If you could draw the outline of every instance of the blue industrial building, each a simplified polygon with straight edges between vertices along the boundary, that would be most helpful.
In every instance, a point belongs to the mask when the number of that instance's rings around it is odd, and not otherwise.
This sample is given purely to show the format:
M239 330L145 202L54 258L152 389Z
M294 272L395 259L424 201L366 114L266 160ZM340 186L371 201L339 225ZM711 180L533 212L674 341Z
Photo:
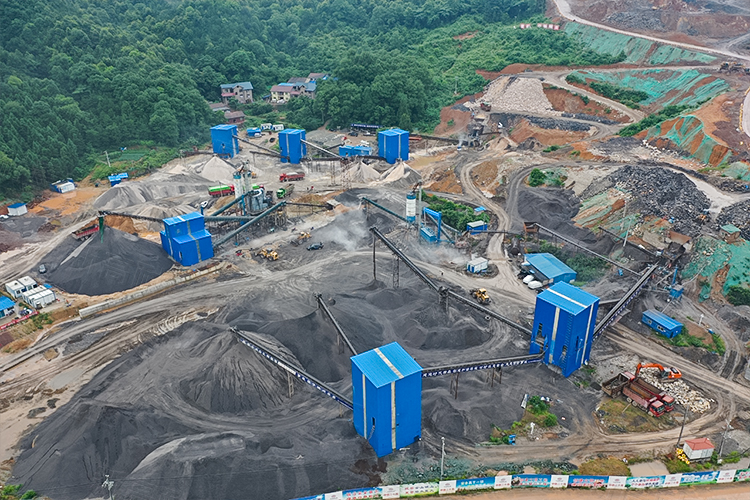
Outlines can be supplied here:
M396 128L387 130L378 133L378 138L379 156L383 158L390 164L395 164L398 159L405 161L409 159L409 132Z
M467 222L466 231L473 235L488 231L488 226L487 222L481 220L468 223Z
M563 376L568 377L589 360L599 302L599 298L567 283L561 282L554 285L537 296L533 328L533 334L529 354L544 352L543 360L546 364L558 366L562 371Z
M129 177L128 173L126 172L122 172L124 173L120 173L108 176L108 180L109 180L111 186L114 186L118 184L124 179L128 179Z
M545 285L548 284L563 282L569 283L575 280L577 273L553 255L548 253L526 254L526 261L522 266L529 272L535 276L536 280Z
M0 295L0 318L10 315L14 312L15 302L6 296Z
M280 162L284 163L299 164L302 157L303 157L307 154L306 146L302 141L306 139L306 134L304 130L298 129L286 129L278 132L278 139L282 157L289 157L287 158L282 158Z
M237 138L238 134L237 125L223 124L221 125L217 125L211 128L211 135L213 150L213 152L223 158L232 158L239 153L239 142Z
M205 228L204 216L196 211L185 215L164 219L164 230L160 232L162 247L172 258L184 266L190 266L213 257L213 248L211 235Z
M260 128L258 127L256 128L249 128L246 130L247 136L253 138L262 136L262 132Z
M345 145L339 147L339 155L344 157L363 156L372 156L372 148L365 146L357 146Z
M420 439L421 435L421 411L422 367L396 342L362 353L351 358L352 366L353 418L356 431L370 442L378 457L383 457Z
M647 325L660 334L669 338L673 338L681 333L683 326L683 324L656 310L651 309L644 312L642 318L642 322Z

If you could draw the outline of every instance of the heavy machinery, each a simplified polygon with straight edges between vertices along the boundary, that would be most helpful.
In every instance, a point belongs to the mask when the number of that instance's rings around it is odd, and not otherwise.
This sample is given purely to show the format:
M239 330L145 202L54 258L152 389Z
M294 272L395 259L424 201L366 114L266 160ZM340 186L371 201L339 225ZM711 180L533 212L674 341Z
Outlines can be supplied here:
M641 368L658 368L660 377L664 379L677 379L682 377L681 371L671 366L668 370L658 363L638 363L635 373L635 377L638 378L640 374Z
M96 221L91 224L78 230L73 232L72 234L74 238L80 241L86 240L98 231L99 231L99 223Z
M221 197L229 195L234 195L235 189L233 185L221 185L217 186L208 188L209 195L213 197Z
M736 61L732 62L725 61L721 63L718 72L725 72L730 73L735 72L739 72L747 74L747 70L743 63L737 62Z
M277 197L277 199L282 199L291 195L294 191L294 184L290 184L285 187L279 188L276 193Z
M298 241L304 241L311 238L311 234L308 232L300 232L300 233L297 238Z
M304 180L305 176L304 173L291 172L287 173L282 173L279 178L279 182L299 181Z
M279 256L277 252L274 249L270 248L261 248L256 254L256 255L266 259L269 260L274 261L278 260Z
M629 372L622 372L615 377L603 383L602 388L605 393L614 398L618 397L621 394L626 397L627 402L657 417L662 415L665 411L669 411L663 399L671 401L670 409L675 401L671 396L665 394L658 396L653 394L644 388L640 379L636 379L635 375Z
M482 101L481 103L480 101L480 109L484 111L491 111L492 107L490 103Z
M477 300L478 303L482 304L486 304L490 303L490 298L488 294L487 290L482 288L483 289L472 289L468 292Z

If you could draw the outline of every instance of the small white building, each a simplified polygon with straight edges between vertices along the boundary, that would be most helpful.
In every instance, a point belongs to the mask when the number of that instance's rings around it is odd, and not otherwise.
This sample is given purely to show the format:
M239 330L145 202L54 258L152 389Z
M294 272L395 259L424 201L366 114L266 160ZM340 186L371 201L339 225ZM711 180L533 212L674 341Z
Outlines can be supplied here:
M274 124L272 127L273 131L281 131L285 128L283 124Z
M467 271L473 273L479 273L485 270L487 270L488 266L488 260L484 258L479 257L471 260L467 264Z
M23 286L25 291L31 290L36 288L40 286L38 284L35 280L29 276L24 276L18 280Z
M24 286L18 280L14 280L5 284L5 288L8 293L14 298L19 298L25 290Z
M715 447L708 438L698 438L700 439L685 440L683 450L688 459L692 461L697 460L703 460L711 458Z
M20 216L26 214L28 211L25 203L16 203L8 206L8 215L13 216Z
M39 309L55 301L56 300L56 296L53 290L49 289L39 289L38 291L34 290L30 292L25 292L25 294L29 294L28 296L24 295L24 301L26 302L34 308Z

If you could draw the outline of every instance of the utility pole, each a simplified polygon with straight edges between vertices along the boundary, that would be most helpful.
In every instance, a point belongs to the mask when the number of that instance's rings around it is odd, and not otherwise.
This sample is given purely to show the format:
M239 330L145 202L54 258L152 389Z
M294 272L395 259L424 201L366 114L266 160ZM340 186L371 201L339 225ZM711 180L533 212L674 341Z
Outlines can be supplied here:
M109 500L113 500L112 489L114 485L114 482L109 479L109 475L105 475L105 480L102 485L102 487L107 489L109 494Z
M105 150L105 154L107 161L108 166L111 170L111 165L110 160L108 154L107 150L106 152Z
M683 405L683 418L681 428L676 445L676 448L678 448L680 444L683 434L683 432L687 416L688 411L689 413L689 408L685 405Z
M723 434L719 452L718 457L720 460L723 452L723 448L727 432L728 432L729 426L729 421L727 418L726 423L726 425L725 430Z
M445 448L445 438L441 437L442 446L441 457L440 479L441 481L443 478L444 472L444 468Z

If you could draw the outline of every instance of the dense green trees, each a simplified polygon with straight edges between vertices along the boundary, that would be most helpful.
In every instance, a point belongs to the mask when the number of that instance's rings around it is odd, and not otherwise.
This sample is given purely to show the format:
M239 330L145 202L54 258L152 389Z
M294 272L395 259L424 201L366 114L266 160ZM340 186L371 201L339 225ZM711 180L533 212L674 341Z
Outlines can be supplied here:
M178 0L167 2L160 0L28 0L0 4L0 106L0 192L15 194L32 184L38 187L61 178L85 175L92 166L91 154L144 141L170 146L206 140L209 126L217 120L204 101L218 99L220 83L250 80L260 97L271 85L313 71L327 71L337 78L319 85L320 102L303 100L288 107L289 122L312 129L328 120L333 126L359 121L424 129L436 125L440 108L454 99L454 88L461 94L479 91L485 81L475 73L476 69L498 70L508 63L595 64L612 62L612 58L596 55L562 33L539 30L516 30L501 23L543 14L545 0ZM455 35L476 31L474 38L456 40Z

